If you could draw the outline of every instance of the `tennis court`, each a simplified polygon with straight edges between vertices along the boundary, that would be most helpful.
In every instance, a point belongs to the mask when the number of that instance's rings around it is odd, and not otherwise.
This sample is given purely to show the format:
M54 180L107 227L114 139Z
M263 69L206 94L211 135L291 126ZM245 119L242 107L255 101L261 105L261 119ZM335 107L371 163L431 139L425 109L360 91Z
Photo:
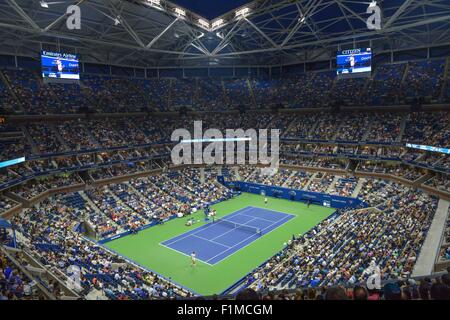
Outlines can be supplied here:
M188 256L195 251L198 259L209 265L213 265L225 259L237 251L241 249L295 217L294 215L252 206L248 206L214 221L170 239L161 243L164 246Z
M142 230L138 234L130 235L105 243L106 247L154 272L159 274L202 295L211 295L215 293L221 293L278 252L293 235L303 234L334 212L334 209L315 205L308 206L304 203L282 199L270 198L268 204L264 205L264 198L259 195L244 193L236 197L216 204L211 207L217 211L217 218L232 219L232 221L249 222L249 216L260 218L249 224L261 229L270 225L265 219L276 223L262 232L262 236L254 236L249 231L224 233L234 228L230 226L213 227L212 230L204 228L210 225L211 221L204 221L204 214L202 209L188 217L199 221L196 225L189 227L185 226L186 218L174 219L163 224ZM235 246L233 250L219 246L212 252L212 241L201 241L201 245L196 245L191 248L177 246L194 241L195 237L183 238L198 231L204 231L197 235L229 247ZM195 250L199 261L196 267L191 266L189 255ZM204 250L208 251L210 256L203 256L199 253ZM223 236L219 239L213 239L219 235ZM240 244L246 237L251 237ZM217 254L224 255L213 258ZM178 249L174 248L176 244Z

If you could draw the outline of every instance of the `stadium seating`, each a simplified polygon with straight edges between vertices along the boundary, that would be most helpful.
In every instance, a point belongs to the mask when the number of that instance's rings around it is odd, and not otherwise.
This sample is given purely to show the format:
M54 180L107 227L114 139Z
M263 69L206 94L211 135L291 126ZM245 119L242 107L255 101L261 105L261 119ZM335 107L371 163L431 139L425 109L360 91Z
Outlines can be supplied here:
M6 83L0 80L0 94L5 97L2 101L3 108L17 112L23 112L35 114L58 113L76 113L85 107L104 112L138 112L144 109L162 111L177 110L182 105L194 110L231 110L241 105L248 109L260 109L282 104L289 108L309 108L330 106L336 101L348 106L379 106L408 104L414 98L421 97L427 102L436 102L449 101L450 94L448 94L449 80L444 78L446 71L446 60L436 59L405 63L381 64L376 67L372 78L366 78L335 80L335 74L330 71L307 72L296 75L289 74L281 77L271 79L241 78L180 79L170 78L154 79L130 78L107 75L83 74L80 84L44 84L37 73L24 69L5 69L0 71L4 75Z
M366 208L341 208L305 234L295 234L282 250L240 282L239 287L254 289L266 299L318 299L341 285L346 288L345 294L352 298L366 279L364 271L375 259L382 270L383 283L402 283L403 293L411 298L435 297L430 288L443 280L427 281L428 290L419 291L417 282L410 277L438 207L437 195L444 198L450 196L449 155L405 147L407 143L449 148L450 115L440 104L450 100L450 80L446 79L446 61L441 58L405 63L379 64L370 78L336 79L334 73L328 70L277 75L273 77L146 78L91 74L83 74L79 84L44 84L36 72L28 69L0 69L0 109L16 116L13 121L0 124L0 161L26 156L27 162L0 169L0 215L4 214L17 227L19 252L29 254L62 282L70 275L66 267L73 265L81 267L82 287L76 292L83 300L99 295L106 299L173 299L190 297L194 293L99 245L104 241L185 216L231 198L237 193L219 182L218 167L171 166L170 152L175 142L170 140L174 129L185 128L192 133L194 121L202 121L203 129L280 129L280 169L273 175L265 175L257 165L220 166L223 178L358 199L367 204ZM0 298L23 299L42 298L41 293L28 287L33 280L20 269L26 264L18 253L18 265L5 255L1 255ZM449 231L448 218L436 264L449 261ZM406 112L404 107L419 97L434 105L421 112ZM58 286L41 279L39 283L61 298ZM344 108L344 112L328 112L337 103ZM266 110L282 104L284 108L277 113ZM176 112L183 107L195 112L181 115ZM12 244L9 232L1 243ZM379 291L373 298L383 298Z
M338 216L330 217L305 235L298 237L264 266L251 276L256 278L248 282L251 287L257 285L259 289L308 288L339 285L352 286L362 280L362 271L375 256L380 263L386 279L407 279L411 271L436 209L436 199L397 183L384 180L366 178L362 179L340 175L294 171L283 169L273 176L261 176L258 169L247 166L238 168L240 180L347 196L358 196L372 207L357 213L353 210L341 210ZM110 263L118 259L100 247L93 245L72 230L72 226L85 216L101 239L174 215L179 212L189 213L193 208L201 208L203 203L215 201L228 197L228 191L219 185L215 186L216 173L205 169L203 176L206 183L201 183L202 173L197 169L184 169L180 171L171 171L159 176L150 176L86 190L84 196L77 192L62 196L55 196L13 218L21 233L27 240L21 244L28 247L44 265L54 266L64 272L67 265L72 262L83 268L84 295L101 288L109 299L124 299L169 298L186 292L165 282L156 286L150 279L156 277L128 265L119 273L111 269ZM41 192L43 184L34 184L15 192L22 197L29 198ZM401 254L403 258L394 264L392 258ZM234 175L234 170L230 167L227 175ZM330 253L325 256L320 255L323 250ZM48 185L50 190L60 184ZM352 195L359 184L357 195ZM408 176L408 168L403 175ZM397 226L395 233L391 227ZM370 248L367 252L361 248Z

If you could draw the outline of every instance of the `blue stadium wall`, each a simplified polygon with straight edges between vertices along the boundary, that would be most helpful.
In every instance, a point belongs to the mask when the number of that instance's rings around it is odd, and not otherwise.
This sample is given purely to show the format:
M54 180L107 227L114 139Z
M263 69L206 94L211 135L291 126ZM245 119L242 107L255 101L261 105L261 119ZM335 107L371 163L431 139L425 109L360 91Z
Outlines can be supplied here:
M223 176L219 176L218 181L227 187L234 190L256 194L261 194L263 193L268 196L295 201L308 202L319 205L339 209L347 207L355 208L362 207L367 207L367 204L359 199L355 198L338 196L315 192L299 190L275 186L271 186L253 183L238 181L226 181Z

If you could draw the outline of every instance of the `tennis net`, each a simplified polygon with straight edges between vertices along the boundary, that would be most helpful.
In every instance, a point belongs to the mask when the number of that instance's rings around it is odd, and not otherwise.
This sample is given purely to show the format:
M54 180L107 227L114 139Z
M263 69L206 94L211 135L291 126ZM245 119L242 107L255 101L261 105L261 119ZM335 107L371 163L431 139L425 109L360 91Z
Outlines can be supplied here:
M213 220L213 223L217 223L230 227L234 229L237 229L248 232L261 235L262 234L262 230L260 228L238 223L224 219L220 218L217 218Z

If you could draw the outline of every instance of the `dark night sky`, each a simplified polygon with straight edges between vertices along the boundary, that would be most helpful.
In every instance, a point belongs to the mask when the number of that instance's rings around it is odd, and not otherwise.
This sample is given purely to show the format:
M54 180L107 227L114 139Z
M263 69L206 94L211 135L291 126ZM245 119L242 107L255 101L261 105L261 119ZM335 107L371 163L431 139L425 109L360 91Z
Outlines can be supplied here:
M172 0L170 1L192 11L210 20L215 18L233 9L241 6L247 3L251 2L251 0Z

